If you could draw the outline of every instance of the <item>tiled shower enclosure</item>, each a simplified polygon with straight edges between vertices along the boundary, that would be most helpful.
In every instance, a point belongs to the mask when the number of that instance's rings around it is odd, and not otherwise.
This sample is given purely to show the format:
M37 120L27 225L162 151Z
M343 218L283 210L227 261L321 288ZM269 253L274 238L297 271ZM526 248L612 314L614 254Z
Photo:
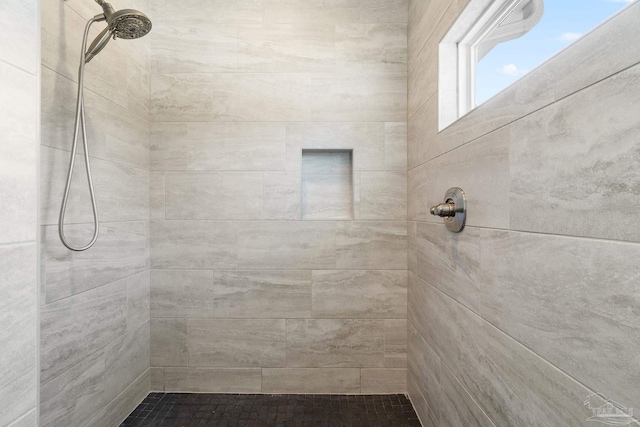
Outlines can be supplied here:
M375 7L363 7L360 1L331 2L231 1L114 1L114 8L136 8L148 14L155 26L147 38L113 42L87 66L86 104L92 160L102 224L100 240L86 253L70 253L58 243L56 224L73 124L77 61L84 22L100 10L91 0L42 1L42 244L43 250L41 399L42 425L106 425L127 415L148 391L259 393L402 393L406 392L407 278L406 166L407 72L407 1L375 2ZM91 231L91 214L80 161L67 217L70 236L83 241Z
M87 252L70 252L60 242L57 222L71 148L83 28L101 9L94 0L0 0L0 322L0 425L11 427L113 427L119 425L232 423L258 426L324 424L356 426L585 426L603 404L640 409L639 210L640 1L635 1L488 101L445 128L438 128L442 81L439 43L465 10L487 6L490 0L112 0L115 9L136 8L149 15L154 27L146 38L113 41L86 66L85 103L91 162L101 222L99 242ZM83 161L78 158L66 218L66 232L74 243L86 242L92 236L93 220ZM453 235L429 211L451 186L464 188L469 214L464 232ZM88 36L98 36L102 22Z
M317 393L364 393L405 392L406 383L407 244L406 211L406 1L385 2L371 9L356 2L214 2L187 4L168 1L152 6L158 24L151 39L151 386L154 390L214 392Z

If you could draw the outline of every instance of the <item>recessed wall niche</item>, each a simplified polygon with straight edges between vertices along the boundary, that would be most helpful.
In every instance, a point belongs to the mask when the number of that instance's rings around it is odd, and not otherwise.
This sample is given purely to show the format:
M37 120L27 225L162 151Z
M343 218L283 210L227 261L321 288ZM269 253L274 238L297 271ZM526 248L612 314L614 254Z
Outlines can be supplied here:
M353 150L324 150L302 150L302 168L301 213L302 219L310 220L345 219L353 219L353 175L352 171L353 157Z

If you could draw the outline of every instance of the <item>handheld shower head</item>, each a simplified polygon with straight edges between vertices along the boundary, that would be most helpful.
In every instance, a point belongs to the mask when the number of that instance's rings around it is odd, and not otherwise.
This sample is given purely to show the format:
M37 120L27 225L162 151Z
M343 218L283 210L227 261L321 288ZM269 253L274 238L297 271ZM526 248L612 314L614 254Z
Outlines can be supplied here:
M100 20L106 20L107 26L91 44L87 50L85 63L87 63L101 51L107 44L111 38L136 39L145 36L151 31L152 25L151 20L143 13L139 11L131 9L125 9L117 11L108 3L103 0L95 0L103 8L104 18L100 15Z
M125 39L136 39L145 36L151 31L152 25L151 21L146 15L139 11L131 9L124 9L114 13L107 17L107 22L109 27L113 32L115 37Z

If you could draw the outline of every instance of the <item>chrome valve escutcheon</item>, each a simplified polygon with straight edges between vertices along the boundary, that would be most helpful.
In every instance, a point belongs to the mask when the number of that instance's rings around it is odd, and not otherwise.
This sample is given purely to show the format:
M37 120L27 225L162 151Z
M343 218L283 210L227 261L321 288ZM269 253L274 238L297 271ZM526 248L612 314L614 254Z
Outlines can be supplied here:
M460 188L455 187L448 189L445 195L445 202L431 208L430 211L432 215L444 218L445 226L451 231L456 232L461 232L464 228L466 220L466 197L464 191Z

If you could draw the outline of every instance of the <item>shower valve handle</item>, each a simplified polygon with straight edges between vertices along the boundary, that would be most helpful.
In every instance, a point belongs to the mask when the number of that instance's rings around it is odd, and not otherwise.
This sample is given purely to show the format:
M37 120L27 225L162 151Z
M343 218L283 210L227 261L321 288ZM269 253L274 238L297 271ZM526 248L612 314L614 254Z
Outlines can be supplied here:
M453 232L459 233L464 229L466 218L467 203L464 191L458 187L452 187L445 193L444 202L436 206L430 207L430 213L435 216L441 217L447 229Z
M455 204L448 200L447 203L443 203L433 207L430 210L431 214L435 216L444 217L454 217L456 213L456 208Z

